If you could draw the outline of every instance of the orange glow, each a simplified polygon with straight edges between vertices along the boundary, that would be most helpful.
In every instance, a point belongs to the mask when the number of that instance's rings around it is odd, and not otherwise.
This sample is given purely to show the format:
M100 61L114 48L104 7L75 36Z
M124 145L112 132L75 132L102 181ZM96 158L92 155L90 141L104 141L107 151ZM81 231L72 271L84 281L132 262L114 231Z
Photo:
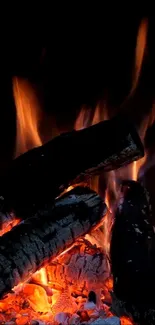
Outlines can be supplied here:
M14 227L21 222L20 221L19 219L13 219L12 221L8 223L9 222L6 222L2 223L1 227L2 227L0 230L0 236L1 236L8 232Z
M132 169L132 179L136 181L137 179L137 166L136 162L137 161L133 162Z
M113 278L111 277L107 279L104 284L108 289L110 292L113 288Z
M96 107L94 114L93 119L91 124L93 125L98 123L104 120L107 120L108 118L108 112L106 104L106 102L100 102Z
M39 123L40 113L38 101L34 91L32 87L29 82L23 79L15 77L13 80L13 91L16 108L17 124L16 144L15 157L16 157L33 148L42 145L42 142L39 133Z
M112 225L112 215L110 211L109 211L104 218L103 223L103 228L102 226L103 232L103 245L105 253L109 256L110 246L111 231Z
M105 202L108 208L108 212L107 214L104 218L102 224L103 238L102 242L102 246L108 256L109 254L110 246L111 230L113 221L110 199L111 201L111 196L109 192L113 193L113 198L114 196L116 200L117 193L115 172L111 171L113 172L108 173L108 177L107 188L105 198ZM79 114L75 123L75 129L77 130L85 128L100 122L108 119L108 111L107 107L106 102L101 101L96 107L96 108L92 117L92 111L85 108L82 108ZM95 176L91 179L90 186L91 188L97 192L99 191L99 176ZM87 238L91 240L89 234Z
M119 193L116 182L116 175L115 171L112 171L108 173L108 176L107 187L105 195L105 202L108 208L108 212L104 218L102 231L103 229L103 234L104 248L107 255L109 256L110 248L111 233L113 222L113 212L115 204L115 203L117 200Z
M137 161L133 162L133 163L126 167L126 170L128 170L131 179L136 181L138 178L139 172L142 166L142 169L146 163L146 165L145 167L147 170L147 165L151 165L151 161L147 162L148 156L147 158L147 154L145 151L145 156ZM147 129L152 125L155 119L155 107L154 103L153 103L150 114L143 120L139 129L139 134L142 141L144 144L144 141Z
M35 282L36 283L40 284L47 285L47 273L45 268L44 267L42 268L34 274L33 275L33 279Z
M131 168L131 179L135 181L137 181L138 177L138 174L141 167L142 166L144 165L146 158L146 154L144 157L139 160L132 163Z
M128 317L122 316L121 318L120 316L121 324L122 325L133 325L133 323Z
M89 127L90 126L98 123L104 120L107 120L108 118L108 112L107 107L105 102L100 102L96 107L94 112L93 114L92 110L84 107L83 106L79 113L75 123L74 125L74 129L77 130L78 130Z
M145 17L145 19L142 19L138 30L136 46L135 55L135 61L134 66L133 77L131 93L133 93L137 86L139 79L143 62L145 53L147 40L148 25L148 21Z
M46 293L46 291L41 286L34 284L25 284L23 287L23 294L27 296L26 297L28 300L30 304L30 305L33 309L34 310L38 312L43 312L45 313L51 310Z
M74 128L75 130L79 130L87 127L90 125L91 114L91 110L84 107L80 110L80 111L76 120L75 125L74 123Z
M13 289L14 294L10 294L2 301L0 301L0 311L10 315L13 310L17 315L17 324L22 325L29 323L33 319L46 319L48 323L52 321L57 312L65 311L72 313L76 312L78 307L70 293L71 289L66 283L64 284L62 279L65 278L64 264L60 262L60 258L64 261L69 251L74 248L73 257L76 251L76 243L71 247L63 251L56 259L52 265L46 266L32 275L29 283L20 283L17 287ZM42 143L39 132L39 124L40 112L38 102L33 89L27 81L19 78L14 78L13 83L13 89L17 114L17 136L15 157L36 146L40 146ZM111 235L111 231L113 223L113 215L116 202L119 194L118 187L116 182L119 172L115 171L107 173L105 197L104 198L108 211L98 229L93 229L93 231L101 235L93 238L92 233L86 235L85 238L91 242L91 236L95 246L94 250L99 248L109 257ZM105 102L101 101L96 107L95 111L84 107L81 109L74 126L75 130L79 130L90 126L104 120L108 120L108 110ZM147 35L147 21L143 19L138 32L135 59L135 67L133 80L132 93L137 86L145 52ZM125 168L131 179L137 180L139 168L143 165L145 158L136 162ZM113 288L113 280L111 276L101 284L104 286L98 289L105 289L103 296L109 293ZM80 292L81 296L78 296L78 300L81 305L86 299L88 293L85 289L81 288L73 283L76 290L74 293ZM96 176L91 179L90 187L97 192L99 192L99 176ZM2 229L0 235L11 229L11 228L20 221L15 219L12 224ZM121 325L133 325L133 323L126 317L121 317ZM142 139L144 139L145 133L150 122L149 118L142 129ZM74 281L74 262L73 262L70 282ZM73 186L69 186L61 195L73 189ZM107 317L112 316L112 312L110 310L106 313ZM57 276L54 283L51 273ZM82 254L85 254L85 250L81 248ZM110 264L107 272L109 277ZM121 168L122 177L125 177ZM95 281L95 288L98 286ZM107 299L102 297L103 301ZM48 267L51 268L48 272ZM9 320L5 318L4 321Z

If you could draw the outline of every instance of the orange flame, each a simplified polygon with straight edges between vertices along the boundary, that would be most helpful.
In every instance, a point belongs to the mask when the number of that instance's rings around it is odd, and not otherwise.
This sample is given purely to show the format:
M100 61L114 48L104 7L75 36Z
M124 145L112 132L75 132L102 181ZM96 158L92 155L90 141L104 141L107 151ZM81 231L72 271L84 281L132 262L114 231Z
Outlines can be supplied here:
M145 155L145 156L139 160L134 162L130 165L126 167L126 170L129 170L131 167L131 179L136 181L138 178L139 172L141 168L143 169L143 173L154 164L154 159L150 159L148 162L148 156L146 152ZM139 129L139 134L141 138L142 142L144 142L145 137L147 129L153 125L155 118L155 103L153 103L150 113L151 114L148 114L144 120L143 120Z
M107 188L105 198L105 202L108 208L108 212L107 214L104 218L103 227L102 225L103 237L103 247L108 256L109 255L110 245L110 236L112 225L112 219L113 221L112 215L110 199L109 190L114 193L114 197L115 196L117 192L115 178L115 171L114 173L113 171L108 173L108 177ZM100 122L108 119L108 112L107 107L105 102L100 102L96 107L96 108L92 117L91 119L91 111L87 109L83 108L81 110L79 114L75 123L75 129L78 130ZM94 176L91 180L91 182L90 187L97 192L99 191L99 176Z
M98 103L93 114L92 113L91 109L85 108L87 107L82 107L79 113L75 122L74 129L77 130L83 129L100 122L108 119L108 112L106 104L107 103L102 101Z
M90 125L91 111L90 109L86 109L85 107L81 107L83 108L81 109L75 122L74 128L75 130L79 130L87 127Z
M93 117L92 123L91 124L93 125L98 123L104 120L107 120L108 118L108 111L107 106L105 101L103 102L101 101L96 107Z
M121 324L122 325L133 325L133 323L128 317L124 316L122 316L121 318L120 316Z
M103 225L103 229L104 239L103 237L104 245L104 249L107 255L109 256L110 249L111 231L113 223L113 211L114 203L117 199L118 193L118 191L116 183L116 175L115 171L112 171L108 173L108 179L106 192L105 197L105 202L108 208L108 212L106 216L105 215Z
M42 142L39 133L39 116L40 112L39 109L39 105L34 91L32 87L28 81L20 78L15 77L13 80L13 91L16 108L17 120L17 135L16 142L15 157L16 157L33 148L42 144Z
M34 273L32 277L33 279L34 281L35 279L35 283L46 285L47 285L48 281L47 280L47 273L45 267L41 268L39 271L35 272L35 275Z
M138 30L136 46L135 55L135 61L134 66L133 77L131 93L133 93L137 86L139 79L143 62L146 48L147 41L148 25L148 21L145 17L141 22Z
M2 236L6 233L8 232L14 227L21 222L20 221L20 220L15 218L10 222L6 222L2 223L0 231L0 236Z

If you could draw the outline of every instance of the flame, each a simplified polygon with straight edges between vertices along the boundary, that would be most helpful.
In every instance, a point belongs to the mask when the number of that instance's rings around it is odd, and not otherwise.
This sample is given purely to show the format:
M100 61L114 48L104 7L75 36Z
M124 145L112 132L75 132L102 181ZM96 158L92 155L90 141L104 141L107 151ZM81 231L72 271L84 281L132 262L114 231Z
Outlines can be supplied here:
M48 281L47 280L47 273L45 267L42 268L33 275L33 281L35 278L35 282L40 284L47 285Z
M106 254L109 255L110 247L110 241L113 216L111 208L111 203L110 201L111 197L110 192L112 193L113 191L113 196L116 196L117 190L116 186L115 171L114 173L113 171L108 173L108 177L107 188L104 200L108 208L108 212L106 216L104 218L102 227L103 235L103 242L102 246L105 251ZM75 129L77 130L85 128L100 122L108 119L108 111L107 106L105 101L100 101L97 106L91 119L91 111L83 107L80 112L75 123ZM90 187L97 192L99 192L99 176L94 176L91 180ZM88 236L91 241L90 237L92 236Z
M147 41L148 25L148 21L145 17L141 22L138 30L137 37L136 47L135 54L135 60L133 74L132 87L131 92L132 94L135 90L138 84L139 79L143 62L145 54L146 47Z
M50 305L48 301L48 296L47 298L46 292L44 288L38 285L34 284L28 284L28 283L23 286L23 291L22 289L24 296L25 294L27 298L30 304L30 305L35 311L40 312L46 313L47 312L51 310Z
M154 165L154 157L151 157L151 159L148 159L148 155L146 151L144 157L138 160L127 166L125 170L128 171L129 174L131 179L136 181L139 177L140 176L142 176L146 171L148 169L152 166ZM142 141L144 143L146 133L149 128L150 127L151 127L154 122L155 118L155 104L154 101L150 112L143 120L139 128L139 134Z
M116 175L115 171L112 171L108 173L108 178L107 187L105 195L105 202L107 206L108 210L108 212L104 218L103 227L102 231L103 229L104 239L103 237L104 243L104 249L107 255L109 256L110 249L111 233L112 228L113 224L113 216L115 204L119 195L119 192L117 186L116 179Z
M100 101L97 105L94 113L93 118L91 125L97 124L98 123L104 120L107 120L108 118L108 111L107 106L105 101Z
M81 108L83 109L81 109L75 122L74 128L75 130L79 130L87 127L90 125L91 114L91 110L84 107Z
M122 316L121 318L120 316L121 325L133 325L133 323L128 317L124 316Z
M0 236L2 236L6 233L8 232L14 227L18 224L20 223L20 219L14 219L10 222L4 222L2 225L2 229L0 229Z
M42 145L42 142L39 133L39 114L40 114L38 102L34 91L32 87L28 81L24 79L15 77L13 80L13 91L16 108L17 124L17 131L16 142L15 157L16 157L33 148Z
M40 113L38 103L33 89L27 81L16 77L13 81L13 89L17 113L17 135L15 157L36 146L40 146L42 143L39 133L39 119ZM33 312L46 313L51 312L52 308L58 303L62 309L62 301L61 299L62 291L51 287L52 284L49 281L46 266L39 271L32 275L31 279L31 283L24 284L20 282L18 288L14 288L15 298L19 297L19 305L21 306L22 296L24 294ZM108 212L104 219L103 225L98 229L103 237L103 247L106 254L109 255L111 234L111 230L113 222L113 216L114 206L118 196L119 195L116 180L119 174L116 170L111 172L107 173L107 187L104 200L108 208ZM78 116L74 126L75 130L79 130L90 126L104 120L108 120L108 110L105 102L98 103L94 112L86 107L82 108ZM131 92L133 92L137 86L139 79L142 65L146 48L147 32L148 25L147 20L143 20L140 25L138 32L135 59L135 67ZM127 173L130 169L129 177L135 180L137 179L139 170L145 161L146 157L130 165L129 169L126 168ZM5 300L0 302L0 309L3 309L7 311L15 307L11 305L13 300L10 296ZM98 192L99 190L99 177L95 176L91 182L91 188ZM142 138L144 139L147 127L151 122L149 117L141 130ZM121 317L121 324L129 325L133 323L126 317ZM108 290L112 290L113 284L112 278L110 278L105 285ZM64 250L57 259L64 257L68 250ZM22 318L16 323L21 324L26 320ZM74 187L69 187L65 192L69 191ZM18 313L21 313L21 309L18 305ZM63 292L69 300L68 293ZM86 238L91 237L91 234L87 234ZM67 300L67 304L72 308L70 305L70 301ZM63 272L60 266L59 273ZM119 172L123 174L123 169ZM53 293L51 295L51 289Z
M132 180L137 181L139 173L140 168L143 166L146 160L146 155L138 161L133 162L132 165L131 174L132 172L131 178Z
M104 120L107 120L108 118L108 111L107 106L105 101L100 101L97 105L93 114L92 115L92 110L85 107L82 107L78 115L74 125L74 129L77 130L83 129L95 124L96 124Z

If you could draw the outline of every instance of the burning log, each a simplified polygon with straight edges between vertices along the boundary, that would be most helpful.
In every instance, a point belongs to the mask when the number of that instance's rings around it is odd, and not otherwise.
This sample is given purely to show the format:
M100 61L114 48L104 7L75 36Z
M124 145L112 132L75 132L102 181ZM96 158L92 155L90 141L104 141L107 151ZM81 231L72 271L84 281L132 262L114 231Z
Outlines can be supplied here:
M131 181L123 181L122 186L122 193L115 216L115 222L113 228L111 244L111 253L112 271L114 279L114 292L117 298L123 302L119 305L129 312L130 312L135 319L140 324L154 324L151 319L154 319L155 312L150 311L155 309L155 304L151 292L154 294L155 290L155 280L154 276L155 272L155 250L154 246L155 242L155 235L153 227L151 223L151 210L147 191L137 182Z
M22 222L0 238L0 296L1 296L10 291L15 286L31 277L31 275L60 254L67 249L71 247L78 238L84 235L92 229L96 225L100 223L106 212L106 206L95 192L87 188L77 187L77 188L56 201L54 206L50 205L44 210L39 211L35 216Z
M144 153L142 144L138 135L133 125L125 118L119 116L110 120L102 122L85 129L60 135L51 141L22 155L13 161L11 167L5 174L1 182L1 194L4 198L4 210L9 211L13 209L18 217L30 217L30 211L37 211L39 207L43 207L45 203L50 202L54 199L70 185L78 182L82 179L100 172L101 168L107 171L118 168L142 157Z

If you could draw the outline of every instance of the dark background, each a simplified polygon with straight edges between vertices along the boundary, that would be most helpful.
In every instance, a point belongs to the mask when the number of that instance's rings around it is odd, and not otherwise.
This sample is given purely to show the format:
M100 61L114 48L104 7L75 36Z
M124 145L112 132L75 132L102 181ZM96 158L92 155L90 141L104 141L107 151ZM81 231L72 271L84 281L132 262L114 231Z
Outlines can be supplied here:
M0 117L0 164L3 169L12 158L15 141L16 124L15 119L15 109L12 92L12 77L16 75L28 78L33 84L38 94L43 111L46 112L46 119L54 114L58 128L62 131L72 128L81 105L86 104L94 109L97 102L100 98L106 98L110 114L116 113L127 96L131 88L132 75L136 41L138 27L144 15L139 14L135 15L118 13L111 16L111 11L92 11L75 8L69 8L64 11L52 11L47 27L45 25L46 17L42 15L23 18L16 13L12 20L8 34L1 43L1 85L0 94L1 98ZM155 28L154 17L147 16L149 24L146 54L138 87L134 95L123 108L131 111L133 116L138 120L142 114L148 112L152 105L152 101L155 96Z

